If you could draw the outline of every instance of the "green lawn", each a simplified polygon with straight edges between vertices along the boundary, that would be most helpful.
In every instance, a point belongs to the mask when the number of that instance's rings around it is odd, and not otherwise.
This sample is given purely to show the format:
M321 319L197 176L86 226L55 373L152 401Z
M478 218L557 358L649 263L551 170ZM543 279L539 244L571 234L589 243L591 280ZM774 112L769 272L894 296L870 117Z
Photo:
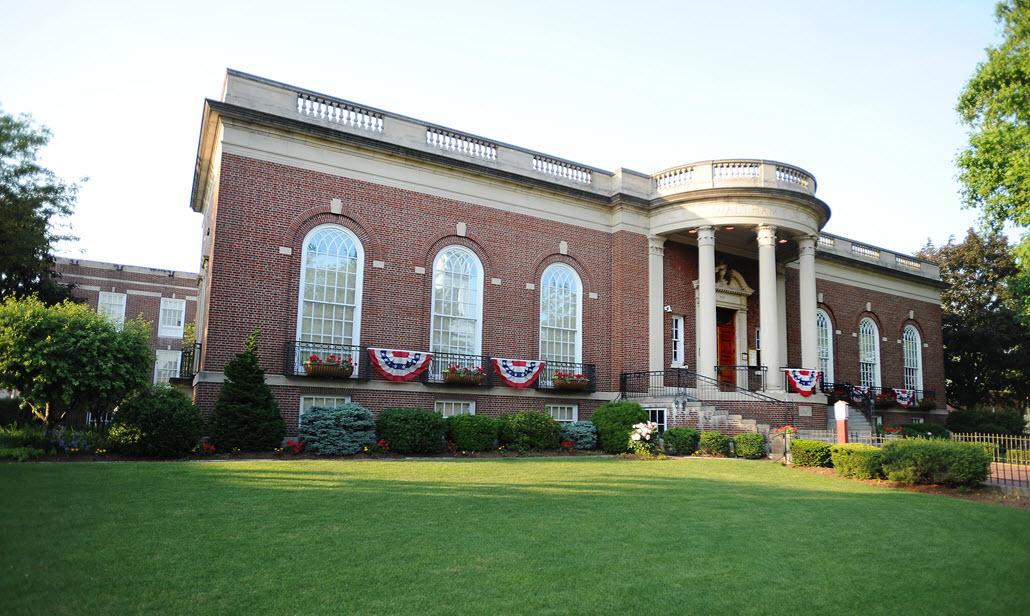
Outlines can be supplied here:
M1030 512L989 504L897 491L786 469L775 464L720 460L641 461L594 458L536 459L449 461L304 461L66 464L10 464L0 466L0 610L5 614L566 614L778 614L885 613L1024 614L1030 612Z

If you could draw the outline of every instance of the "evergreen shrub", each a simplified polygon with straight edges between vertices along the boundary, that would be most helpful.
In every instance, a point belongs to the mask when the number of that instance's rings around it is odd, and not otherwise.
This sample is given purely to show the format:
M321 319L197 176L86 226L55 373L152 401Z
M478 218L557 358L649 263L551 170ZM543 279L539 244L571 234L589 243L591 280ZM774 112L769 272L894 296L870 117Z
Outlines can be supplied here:
M357 403L346 403L335 407L315 406L302 414L297 439L304 444L304 450L317 455L352 455L360 452L376 443L375 420L372 413Z
M700 434L699 444L699 448L701 452L707 455L730 456L730 437L722 434L716 431L707 431Z
M572 442L576 450L591 450L597 448L598 438L596 427L592 421L578 421L563 425L561 435L561 440L564 441Z
M558 422L548 415L538 411L523 411L515 413L502 415L498 420L499 427L498 431L500 443L508 449L519 451L541 451L547 449L556 449L560 446L561 426Z
M745 433L733 436L734 445L734 449L736 457L751 459L757 459L765 457L766 453L766 440L764 435L760 433Z
M453 442L456 449L475 452L492 450L498 434L498 427L496 419L483 415L461 414L447 418L447 437Z
M965 434L972 433L1000 434L1005 435L1022 435L1027 423L1026 419L1018 413L1005 411L959 410L948 413L945 423L945 427L952 432Z
M821 441L798 439L793 439L790 443L790 449L794 466L827 467L832 467L832 462L830 445Z
M376 430L378 437L389 443L391 451L402 454L423 453L441 453L447 424L441 413L420 408L391 408L382 410L376 422Z
M991 469L992 456L977 444L971 443L916 438L887 442L882 449L882 464L884 473L889 480L907 484L941 484L951 486L974 486L988 477Z
M622 402L609 402L602 405L593 412L591 419L596 428L601 447L605 452L615 454L624 453L628 451L629 436L633 429L633 425L649 421L649 414L637 403L624 401Z
M831 445L831 460L837 474L844 477L851 477L859 479L875 479L883 477L882 462L882 450L876 446L853 443Z
M676 427L666 430L663 434L663 446L667 454L672 455L692 455L697 452L700 438L700 432L694 428L684 427Z
M209 442L222 452L228 452L235 448L245 451L270 451L280 446L286 433L286 425L274 396L265 382L264 371L259 366L257 351L257 341L260 331L255 331L247 339L244 350L227 363L224 369L226 379L223 383L210 418Z
M184 392L165 385L158 385L147 388L119 406L114 415L112 425L107 437L107 447L112 451L134 456L158 458L177 458L189 454L198 443L202 434L203 420L201 412Z

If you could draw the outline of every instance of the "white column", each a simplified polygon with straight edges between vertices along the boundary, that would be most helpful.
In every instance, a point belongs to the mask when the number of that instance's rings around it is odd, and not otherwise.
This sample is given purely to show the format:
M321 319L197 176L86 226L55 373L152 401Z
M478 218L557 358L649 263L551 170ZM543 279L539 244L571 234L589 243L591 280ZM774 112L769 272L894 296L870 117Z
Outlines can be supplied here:
M818 369L818 347L816 318L817 300L815 270L815 264L816 236L803 236L798 238L799 250L800 330L801 342L802 368L811 369Z
M761 350L762 363L767 369L767 385L770 390L782 391L782 380L779 363L780 359L780 337L778 315L776 257L775 253L776 241L776 227L771 225L760 225L757 230L759 261L759 275Z
M698 304L696 314L696 333L698 353L697 374L711 378L716 378L715 367L718 363L716 312L715 247L715 226L702 226L697 229L698 257Z
M649 252L648 320L649 330L649 371L658 371L664 369L664 353L665 347L664 324L664 245L666 238L650 234L648 238Z

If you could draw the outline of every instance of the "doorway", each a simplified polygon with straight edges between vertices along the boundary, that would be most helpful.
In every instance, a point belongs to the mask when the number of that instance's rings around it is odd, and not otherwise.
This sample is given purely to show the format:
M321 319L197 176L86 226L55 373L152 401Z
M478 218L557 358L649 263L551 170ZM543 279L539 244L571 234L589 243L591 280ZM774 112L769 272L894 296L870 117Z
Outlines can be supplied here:
M737 363L736 356L737 342L735 322L736 318L736 310L724 308L717 308L716 315L718 351L717 355L720 368L718 378L721 382L736 384L737 378L735 367Z

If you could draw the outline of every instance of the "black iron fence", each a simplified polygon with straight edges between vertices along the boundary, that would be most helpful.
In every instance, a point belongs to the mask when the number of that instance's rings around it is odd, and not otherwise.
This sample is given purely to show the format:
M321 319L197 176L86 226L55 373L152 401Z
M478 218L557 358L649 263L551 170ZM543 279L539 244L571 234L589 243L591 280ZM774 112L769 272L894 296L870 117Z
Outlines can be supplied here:
M719 381L731 383L740 386L743 381L743 387L751 391L765 391L767 384L767 367L763 366L759 367L750 366L720 365L715 367L716 373Z
M1003 486L1030 488L1030 437L1025 435L1019 436L974 433L968 434L961 434L951 433L951 440L956 441L974 443L984 448L992 457L992 471L987 483Z
M186 379L192 379L200 370L201 348L201 343L196 342L191 345L186 346L182 349L180 363L179 378Z
M428 368L423 372L420 378L423 383L432 384L442 383L452 385L488 387L493 385L494 372L492 368L492 363L487 356L447 353L434 353Z
M573 393L578 391L588 393L596 391L596 364L585 363L555 362L547 361L535 385L537 389L542 389ZM584 376L587 381L582 381Z
M356 345L342 345L301 341L291 341L286 343L286 375L291 376L299 376L308 375L311 368L305 366L305 362L309 360L314 356L323 363L331 356L338 358L349 357L353 366L351 378L368 380L370 371L370 364L365 347Z

